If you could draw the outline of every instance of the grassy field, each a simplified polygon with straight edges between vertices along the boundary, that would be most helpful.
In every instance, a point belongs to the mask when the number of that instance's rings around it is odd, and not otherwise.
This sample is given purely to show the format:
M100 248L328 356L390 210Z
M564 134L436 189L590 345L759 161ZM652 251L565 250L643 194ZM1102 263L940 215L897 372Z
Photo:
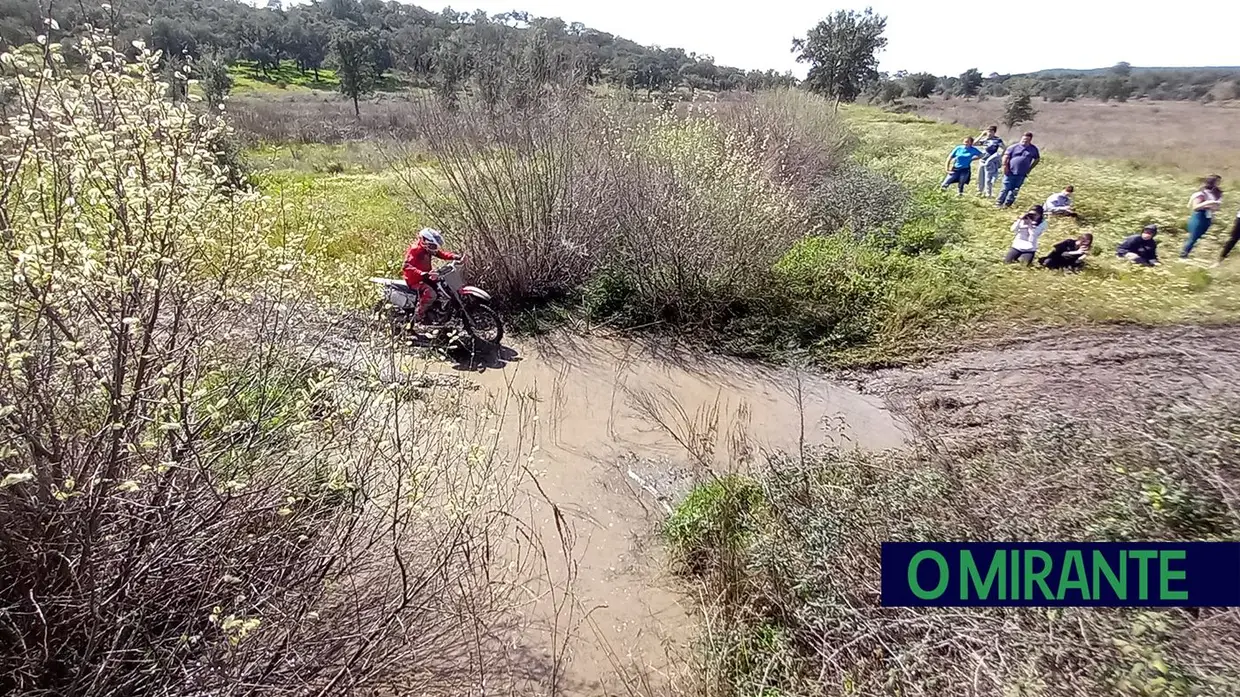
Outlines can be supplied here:
M942 206L963 212L965 229L959 248L985 270L989 305L988 320L1003 325L1080 323L1085 321L1151 323L1231 321L1240 316L1240 259L1233 259L1218 268L1209 268L1218 256L1224 225L1215 226L1186 263L1176 259L1185 234L1186 202L1196 184L1191 176L1066 155L1051 137L1037 137L1044 159L1021 192L1016 208L1001 211L969 189L963 199L944 192ZM865 163L913 186L934 186L942 179L945 154L966 135L974 135L976 128L861 107L846 108L844 112L864 142L858 156ZM1084 273L1068 275L1000 263L1011 241L1010 225L1022 208L1040 202L1069 183L1076 187L1075 204L1088 223L1081 225L1067 219L1053 219L1043 238L1042 249L1085 231L1093 233L1096 247ZM1160 256L1166 264L1154 269L1139 268L1114 257L1115 246L1124 237L1137 232L1148 222L1160 225Z
M1095 235L1095 248L1085 273L1071 275L1001 263L1018 209L998 210L970 190L963 199L937 190L945 153L974 128L853 105L841 111L860 142L851 155L860 165L894 182L892 194L884 194L882 181L843 181L836 193L819 192L838 208L842 199L857 199L848 210L890 206L893 200L906 196L894 242L858 244L854 241L809 238L794 244L774 269L792 280L793 292L820 333L806 336L804 327L771 327L769 340L750 322L744 325L747 338L730 346L742 354L776 357L783 349L761 349L758 344L794 341L819 361L836 365L901 362L944 346L958 345L982 333L1001 334L1032 326L1118 322L1148 324L1234 321L1240 314L1240 258L1213 268L1225 229L1220 223L1184 263L1175 259L1184 236L1185 202L1196 183L1186 174L1066 155L1052 138L1038 138L1045 159L1021 193L1018 208L1040 202L1069 182L1076 187L1076 204L1088 224L1053 219L1041 248L1086 230ZM249 150L249 161L264 171L263 188L288 200L289 215L298 222L311 215L322 221L313 237L317 257L334 269L348 269L362 283L367 275L395 273L401 252L418 228L431 222L394 168L401 141L340 133L329 143L263 145ZM1139 268L1114 257L1115 244L1150 221L1160 226L1162 268ZM391 118L405 123L416 113L413 101L392 102L356 124L377 135ZM332 274L329 294L337 299L349 279ZM448 230L457 243L468 237L468 230ZM853 210L850 219L868 223ZM307 129L306 138L326 131Z
M1240 122L1240 102L1218 102L1209 104L1187 101L1132 101L1124 103L1081 100L1057 103L1036 100L1033 105L1038 112L1034 121L1000 134L1011 141L1026 130L1034 130L1038 141L1065 155L1127 161L1148 171L1171 171L1198 177L1213 173L1232 179L1240 176L1240 131L1234 125ZM989 124L1002 124L1003 100L928 99L907 101L919 115L964 126L977 132Z

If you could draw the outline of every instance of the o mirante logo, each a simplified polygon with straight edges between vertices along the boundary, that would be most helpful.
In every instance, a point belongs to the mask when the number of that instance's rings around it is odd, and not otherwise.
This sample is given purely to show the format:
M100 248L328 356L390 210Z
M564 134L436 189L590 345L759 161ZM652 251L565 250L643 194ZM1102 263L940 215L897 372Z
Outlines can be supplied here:
M882 547L882 604L886 606L1194 606L1199 607L1240 606L1240 543L884 543Z

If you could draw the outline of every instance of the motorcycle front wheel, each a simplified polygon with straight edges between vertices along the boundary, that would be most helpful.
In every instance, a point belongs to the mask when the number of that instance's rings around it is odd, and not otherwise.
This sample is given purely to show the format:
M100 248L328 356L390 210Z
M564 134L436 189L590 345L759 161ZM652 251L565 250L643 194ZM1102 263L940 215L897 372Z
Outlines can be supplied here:
M502 320L498 313L488 306L480 304L470 308L468 319L464 322L467 333L475 340L497 347L501 344L504 334L504 328Z

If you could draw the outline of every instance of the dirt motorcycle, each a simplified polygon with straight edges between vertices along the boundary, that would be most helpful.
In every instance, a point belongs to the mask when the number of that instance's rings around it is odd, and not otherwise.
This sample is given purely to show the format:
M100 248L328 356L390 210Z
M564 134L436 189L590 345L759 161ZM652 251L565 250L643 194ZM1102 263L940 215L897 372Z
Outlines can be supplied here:
M441 338L458 325L475 341L495 347L499 346L505 332L501 317L489 304L492 296L482 289L464 283L461 260L453 260L436 269L439 279L435 282L428 282L436 296L427 310L422 324L438 330ZM390 319L412 323L416 314L418 292L409 288L404 280L374 277L369 280L382 287L383 298L374 306L376 315L387 315Z

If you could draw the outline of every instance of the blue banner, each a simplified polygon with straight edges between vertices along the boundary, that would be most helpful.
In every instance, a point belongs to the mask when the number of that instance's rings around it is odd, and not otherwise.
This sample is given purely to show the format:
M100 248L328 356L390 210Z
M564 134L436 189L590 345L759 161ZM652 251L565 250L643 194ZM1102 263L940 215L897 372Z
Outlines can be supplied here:
M882 544L881 567L882 606L900 607L1031 606L1052 607L1217 607L1240 606L1240 542L1136 543L928 543L889 542Z

